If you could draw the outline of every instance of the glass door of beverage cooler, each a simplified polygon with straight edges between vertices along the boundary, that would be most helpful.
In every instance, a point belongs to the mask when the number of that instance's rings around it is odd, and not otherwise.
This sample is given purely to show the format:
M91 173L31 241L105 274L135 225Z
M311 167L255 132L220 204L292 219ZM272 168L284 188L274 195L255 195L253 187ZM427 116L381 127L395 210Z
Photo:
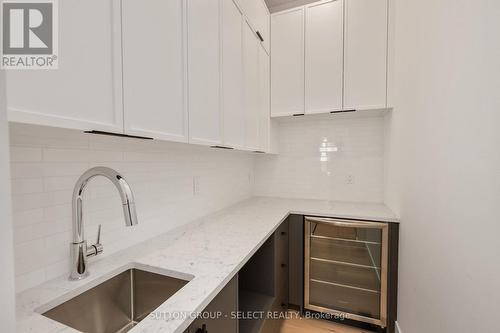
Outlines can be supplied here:
M378 325L386 328L387 314L387 291L388 225L385 223L310 217L305 217L305 266L304 290L305 309L332 314L345 315L346 318Z

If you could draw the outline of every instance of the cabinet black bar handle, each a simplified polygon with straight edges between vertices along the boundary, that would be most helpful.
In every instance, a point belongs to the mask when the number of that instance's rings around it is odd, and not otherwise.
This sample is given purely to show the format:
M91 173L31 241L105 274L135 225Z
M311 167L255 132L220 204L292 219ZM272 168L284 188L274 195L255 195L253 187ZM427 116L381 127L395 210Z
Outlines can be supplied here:
M221 149L232 150L235 148L231 147L217 145L213 145L215 146L211 146L211 148Z
M146 140L154 140L153 138L149 137L139 136L129 135L125 134L108 132L102 131L97 131L94 130L90 131L85 131L83 132L89 134L102 135L111 136L122 137L139 139Z
M341 110L333 111L329 112L332 114L339 113L341 113L356 112L358 110L352 109L350 110Z
M300 116L304 116L306 114L302 113L296 113L298 114L293 114L294 117Z
M261 42L264 42L264 39L259 31L256 31L256 33Z

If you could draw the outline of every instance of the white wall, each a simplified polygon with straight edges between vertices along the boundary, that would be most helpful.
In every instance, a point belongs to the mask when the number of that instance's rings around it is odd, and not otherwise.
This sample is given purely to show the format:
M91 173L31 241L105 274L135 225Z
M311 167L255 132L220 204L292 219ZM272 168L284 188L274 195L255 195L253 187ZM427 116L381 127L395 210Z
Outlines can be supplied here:
M400 175L390 171L389 188L393 191L399 187L399 194L389 193L387 197L390 205L397 205L397 200L389 199L399 196L401 217L399 309L398 320L402 333L498 332L498 315L500 295L500 218L500 38L500 2L493 0L464 1L460 0L425 1L397 0L396 5L396 29L395 108L392 120L390 170L401 170Z
M108 166L121 172L129 182L135 195L139 225L132 228L125 228L119 194L112 184L104 178L96 178L89 184L84 205L86 236L89 242L95 241L97 225L102 222L102 241L105 251L103 256L137 243L246 198L252 194L254 155L249 153L216 150L204 147L153 141L147 141L86 134L76 131L34 126L10 124L15 256L17 290L20 291L55 277L69 272L69 244L71 240L71 200L73 187L78 177L90 167L100 165ZM193 178L198 182L195 196Z
M361 118L341 115L328 115L326 116L311 116L290 118L282 121L276 126L278 130L276 140L279 155L261 155L256 160L256 175L255 194L265 196L365 202L383 202L384 156L384 117Z
M5 73L0 70L0 267L0 319L2 331L9 332L15 332L15 314L14 285L13 240L11 214L10 188L9 173L9 166L8 162L9 158L8 134L8 129L6 117L5 96Z

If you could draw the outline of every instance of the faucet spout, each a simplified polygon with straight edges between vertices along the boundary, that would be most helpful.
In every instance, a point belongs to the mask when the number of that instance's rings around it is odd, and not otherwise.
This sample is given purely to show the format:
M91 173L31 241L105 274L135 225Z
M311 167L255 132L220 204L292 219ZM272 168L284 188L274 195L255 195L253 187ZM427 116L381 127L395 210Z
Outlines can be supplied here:
M138 224L134 198L131 189L129 185L124 178L117 174L116 177L118 183L115 184L119 191L122 198L122 202L126 226L133 226Z
M95 167L85 172L78 180L74 188L72 205L73 215L73 241L71 245L72 261L72 265L70 279L78 280L83 278L88 275L87 267L87 257L100 254L102 251L102 245L98 244L92 245L93 251L87 251L87 244L84 237L83 214L83 196L89 181L95 177L100 176L108 178L116 187L120 195L123 207L124 217L126 226L133 226L138 224L134 197L131 188L124 178L116 171L110 168L104 167Z

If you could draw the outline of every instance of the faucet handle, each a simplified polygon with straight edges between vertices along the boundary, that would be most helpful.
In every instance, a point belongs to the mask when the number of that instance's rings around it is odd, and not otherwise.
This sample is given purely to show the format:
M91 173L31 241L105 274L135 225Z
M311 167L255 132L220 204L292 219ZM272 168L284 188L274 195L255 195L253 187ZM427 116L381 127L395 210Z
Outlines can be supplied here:
M101 224L99 224L98 229L97 239L96 244L100 244L101 230Z
M103 246L100 242L101 234L101 224L99 224L98 229L97 240L96 244L92 245L87 248L87 257L93 257L98 255L102 253L103 251Z

